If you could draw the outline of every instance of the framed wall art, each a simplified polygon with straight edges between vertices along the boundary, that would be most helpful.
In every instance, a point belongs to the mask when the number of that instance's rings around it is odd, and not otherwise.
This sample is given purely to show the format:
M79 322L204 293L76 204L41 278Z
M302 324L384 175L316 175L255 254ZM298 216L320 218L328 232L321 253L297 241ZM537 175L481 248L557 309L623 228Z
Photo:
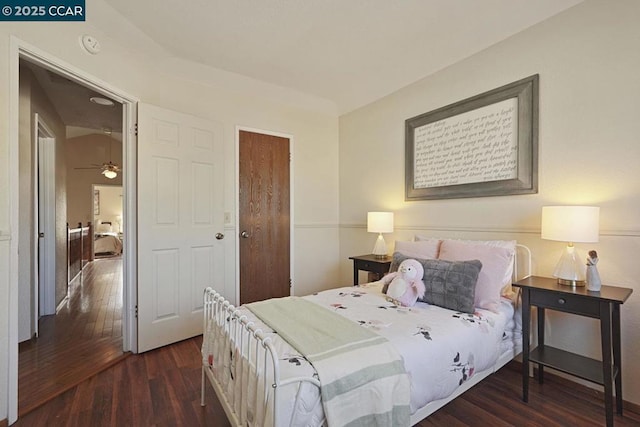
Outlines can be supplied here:
M93 197L93 201L94 215L99 215L100 213L100 191L96 189L94 189Z
M412 118L405 120L405 200L422 200L526 194L537 193L538 143L538 93L539 77L537 74L521 80Z

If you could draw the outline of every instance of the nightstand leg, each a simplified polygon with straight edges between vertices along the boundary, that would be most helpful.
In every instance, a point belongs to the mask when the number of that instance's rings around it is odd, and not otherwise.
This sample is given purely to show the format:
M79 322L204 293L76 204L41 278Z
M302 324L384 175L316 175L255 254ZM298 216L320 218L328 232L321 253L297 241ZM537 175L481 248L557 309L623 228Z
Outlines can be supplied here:
M545 309L541 307L537 307L537 317L538 315L537 321L538 327L537 331L538 335L538 348L543 350L545 343ZM537 364L538 374L538 380L539 384L543 384L544 366L541 364Z
M612 367L612 352L611 329L611 312L610 303L607 301L600 301L600 312L602 351L603 377L605 396L606 424L608 427L613 425L613 390Z
M358 286L359 282L359 271L354 261L354 269L353 284L354 286Z
M620 305L613 303L612 312L612 329L613 351L614 367L616 368L614 382L615 380L616 402L616 408L619 415L623 415L622 382L621 349L620 313Z
M523 345L522 362L523 402L528 402L529 374L530 335L530 314L531 306L530 308L529 288L522 289L522 306L521 310L522 314L522 341Z

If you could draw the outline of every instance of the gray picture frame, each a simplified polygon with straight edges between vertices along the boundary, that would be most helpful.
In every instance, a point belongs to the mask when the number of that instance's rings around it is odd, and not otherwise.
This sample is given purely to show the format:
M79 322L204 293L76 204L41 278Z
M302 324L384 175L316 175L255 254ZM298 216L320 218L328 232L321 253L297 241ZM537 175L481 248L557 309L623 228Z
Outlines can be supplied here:
M531 194L538 192L538 108L539 74L531 76L492 90L406 120L405 125L405 201L441 199ZM517 105L510 120L517 124L512 136L514 146L512 151L517 149L517 153L513 155L517 163L513 168L513 175L506 179L485 180L449 185L424 185L421 181L420 177L416 178L416 140L419 145L423 142L416 139L416 129L429 127L448 119L454 120L457 115L474 114L474 110L481 110L504 101ZM430 156L435 157L436 153L419 147L421 160ZM458 148L451 145L450 149L454 151ZM424 163L420 166L424 171ZM442 173L449 173L445 169Z

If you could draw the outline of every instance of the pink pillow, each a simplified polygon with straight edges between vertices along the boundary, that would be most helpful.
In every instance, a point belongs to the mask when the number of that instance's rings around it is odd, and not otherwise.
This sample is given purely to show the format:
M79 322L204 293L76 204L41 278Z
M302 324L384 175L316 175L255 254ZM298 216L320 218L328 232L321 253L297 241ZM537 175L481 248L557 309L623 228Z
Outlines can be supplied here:
M430 259L436 259L438 256L440 244L440 239L429 239L431 240L417 241L395 241L395 248L394 252L399 252L404 255L411 258Z
M451 261L479 260L482 264L482 268L478 276L474 301L476 307L498 312L500 304L501 291L506 285L511 284L513 268L514 249L453 240L443 240L440 247L439 259Z

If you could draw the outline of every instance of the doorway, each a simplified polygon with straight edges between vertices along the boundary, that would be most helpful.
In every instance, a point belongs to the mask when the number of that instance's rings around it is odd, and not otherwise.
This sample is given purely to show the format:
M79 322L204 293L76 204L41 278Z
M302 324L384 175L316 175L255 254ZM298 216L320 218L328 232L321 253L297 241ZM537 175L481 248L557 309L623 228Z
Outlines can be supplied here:
M291 257L291 190L290 145L291 141L289 137L240 129L238 134L239 156L239 201L238 205L239 213L239 302L243 304L266 299L291 295L292 290Z
M9 173L12 184L11 199L11 221L16 225L12 230L11 249L11 265L18 265L18 252L19 240L17 236L20 230L28 229L31 236L35 236L34 227L33 206L25 208L19 201L19 183L22 178L19 163L19 153L23 145L20 141L18 113L21 99L19 84L21 71L19 65L21 61L26 61L56 75L59 79L91 89L98 95L110 98L123 106L120 114L123 144L124 200L123 224L125 233L135 233L135 223L128 219L135 218L135 139L134 130L136 105L133 99L62 62L16 39L11 39L11 88L10 107L16 114L10 122L10 153L14 153ZM32 277L24 277L24 270L10 269L10 295L16 295L9 305L9 333L8 418L11 424L18 416L18 377L19 373L18 346L20 339L19 324L25 319L20 314L20 305L17 297L21 284L26 282L30 288L35 290ZM118 352L137 351L136 342L135 307L136 303L135 276L135 250L127 250L128 255L121 260L122 296L123 304L120 310L122 317L122 343ZM26 258L32 266L38 262L34 254L37 250L26 251L27 255L19 258ZM37 194L31 187L28 192L34 200ZM60 223L64 224L64 217L56 219L56 228ZM38 267L32 267L28 272L33 275ZM66 256L61 256L63 267L66 262ZM31 312L30 321L38 316ZM56 229L56 235L65 235ZM134 249L134 244L130 241L129 246ZM60 164L58 155L55 164ZM33 177L33 171L27 174ZM64 180L64 176L56 175ZM66 267L63 272L66 277Z

